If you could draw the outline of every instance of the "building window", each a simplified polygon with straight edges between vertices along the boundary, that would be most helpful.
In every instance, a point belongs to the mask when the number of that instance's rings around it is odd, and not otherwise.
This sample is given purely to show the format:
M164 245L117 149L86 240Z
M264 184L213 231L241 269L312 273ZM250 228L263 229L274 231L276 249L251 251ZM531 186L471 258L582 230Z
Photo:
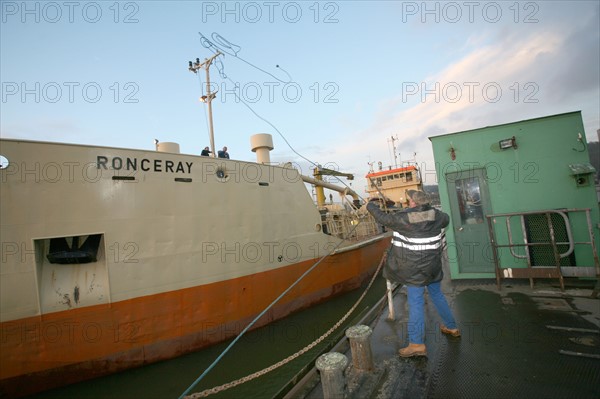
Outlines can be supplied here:
M475 177L460 179L456 181L456 190L458 198L458 202L461 219L462 224L479 224L483 223L483 211L481 202L479 178Z

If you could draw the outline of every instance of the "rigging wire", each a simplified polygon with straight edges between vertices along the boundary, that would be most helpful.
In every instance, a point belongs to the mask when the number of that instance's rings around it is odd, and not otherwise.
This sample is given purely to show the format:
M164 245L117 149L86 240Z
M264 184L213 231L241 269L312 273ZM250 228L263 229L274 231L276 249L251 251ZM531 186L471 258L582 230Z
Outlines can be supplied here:
M201 45L208 50L215 54L219 51L223 52L234 57L252 67L266 74L283 83L290 83L292 79L291 75L279 65L275 66L281 70L290 77L288 81L281 80L276 76L239 56L239 52L241 51L241 47L230 42L216 32L212 34L212 39L220 45L218 47L200 32L201 40ZM270 126L284 141L291 151L314 167L319 168L320 165L301 154L295 149L279 129L267 119L259 114L245 101L234 91L234 96L258 118ZM238 85L224 72L224 63L219 59L216 63L220 76L231 83L236 87ZM341 184L347 188L352 189L338 176L332 176ZM364 198L359 194L355 192L358 197L364 201Z
M289 79L288 83L292 81L292 78L290 74L285 70L278 65L276 65L276 68L278 68L282 70L288 77Z
M281 132L276 126L267 119L259 114L245 101L238 96L237 93L234 93L237 99L244 105L258 118L269 125L274 131L276 131L292 151L294 153L309 163L316 167L320 166L319 165L301 154L296 150ZM226 78L232 83L235 83L230 77Z
M260 115L234 91L233 93L237 99L241 102L258 118L269 125L275 130L294 153L314 166L318 166L317 164L297 152L275 125ZM239 49L232 54L224 48L219 49L227 54L231 55L250 66L266 74L283 83L288 83L291 81L291 77L287 71L286 71L278 65L276 67L280 69L286 73L290 79L287 82L280 79L271 73L263 69L244 59L237 54L242 48L236 45ZM221 77L222 78L227 80L236 87L237 85L224 71L224 65L222 61L218 60L217 68ZM215 45L200 33L201 37L201 44L207 49L217 55L217 50L214 49ZM218 34L213 33L213 38L217 35L217 41L221 42L226 41L229 46L231 43Z
M319 164L309 159L297 151L278 128L271 122L267 119L256 112L250 105L234 92L234 94L239 101L244 105L258 118L269 125L273 130L279 134L279 135L288 146L291 150L295 154L306 161L310 164L317 168L321 167ZM355 192L358 197L364 201L364 198L353 190L338 176L333 175L330 177L334 177L341 184ZM225 78L235 85L235 82L229 77Z
M241 60L241 61L258 70L272 77L282 83L286 84L291 82L292 80L291 76L285 71L280 67L276 66L283 71L288 75L289 79L288 81L285 81L281 79L269 72L261 68L242 58L238 56L235 57Z
M282 83L289 83L293 80L290 74L278 65L276 67L280 69L288 75L289 81L284 81L270 72L237 55L241 51L241 47L230 42L218 33L214 32L211 37L217 44L217 45L204 36L200 31L201 41L201 45L215 54L219 51L232 56L245 63L255 69L264 73L265 74L270 76ZM223 71L222 73L222 68L218 68L220 73L223 78L227 78Z

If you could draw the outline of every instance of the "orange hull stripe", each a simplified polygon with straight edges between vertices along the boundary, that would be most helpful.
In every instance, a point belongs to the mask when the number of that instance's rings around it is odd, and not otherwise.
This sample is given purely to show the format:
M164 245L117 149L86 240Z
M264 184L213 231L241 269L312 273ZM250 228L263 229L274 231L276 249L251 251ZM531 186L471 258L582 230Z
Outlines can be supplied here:
M126 354L127 364L111 364L109 372L175 356L226 339L240 331L252 318L266 307L315 262L308 261L269 271L220 282L108 304L62 311L0 324L0 381L33 373L46 372L53 369L68 368L81 363L105 360L118 363L119 356ZM340 254L326 259L278 303L277 308L265 315L258 325L263 325L288 314L292 311L320 301L348 287L348 282L361 283L356 280L376 267L384 250L389 243L389 239L382 239L367 246ZM166 345L155 345L162 342Z

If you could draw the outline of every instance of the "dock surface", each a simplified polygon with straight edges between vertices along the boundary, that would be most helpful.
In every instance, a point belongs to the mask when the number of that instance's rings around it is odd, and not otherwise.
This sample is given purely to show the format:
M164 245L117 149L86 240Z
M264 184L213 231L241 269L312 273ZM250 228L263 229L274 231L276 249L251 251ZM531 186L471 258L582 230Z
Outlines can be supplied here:
M398 354L398 350L407 345L407 301L405 289L397 289L394 296L395 320L389 320L387 304L382 307L378 316L371 325L372 330L371 343L375 369L368 372L353 369L351 352L348 345L341 342L336 350L346 355L350 361L345 371L346 383L345 398L596 398L600 398L600 299L592 298L593 281L586 285L576 281L578 287L567 286L564 292L551 280L537 280L532 289L527 280L504 281L499 291L494 281L476 282L463 280L455 282L444 281L442 287L453 310L462 334L460 338L447 337L440 332L440 320L431 302L426 299L426 341L428 356L403 359ZM323 398L323 392L317 371L312 371L288 394L287 398Z

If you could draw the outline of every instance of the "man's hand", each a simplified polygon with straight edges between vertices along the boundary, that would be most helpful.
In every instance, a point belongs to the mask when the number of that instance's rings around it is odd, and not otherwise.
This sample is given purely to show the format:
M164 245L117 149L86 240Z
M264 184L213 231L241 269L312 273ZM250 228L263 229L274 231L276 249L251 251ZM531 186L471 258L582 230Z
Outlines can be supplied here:
M385 202L385 206L389 207L393 207L395 204L395 202L388 198L384 197L372 197L368 199L368 202L379 202L380 207L381 205L382 207Z

